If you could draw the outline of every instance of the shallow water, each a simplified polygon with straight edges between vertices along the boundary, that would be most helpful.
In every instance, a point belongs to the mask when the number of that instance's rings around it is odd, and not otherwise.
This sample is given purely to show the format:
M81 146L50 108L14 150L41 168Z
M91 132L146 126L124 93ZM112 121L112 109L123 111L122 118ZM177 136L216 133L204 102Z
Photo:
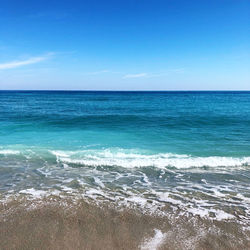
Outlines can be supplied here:
M122 205L136 206L146 210L154 212L166 206L174 212L178 210L183 214L191 214L215 220L234 220L249 227L250 218L250 92L36 92L0 91L0 190L3 196L11 194L28 194L32 196L40 196L49 192L65 192L95 199L113 201Z

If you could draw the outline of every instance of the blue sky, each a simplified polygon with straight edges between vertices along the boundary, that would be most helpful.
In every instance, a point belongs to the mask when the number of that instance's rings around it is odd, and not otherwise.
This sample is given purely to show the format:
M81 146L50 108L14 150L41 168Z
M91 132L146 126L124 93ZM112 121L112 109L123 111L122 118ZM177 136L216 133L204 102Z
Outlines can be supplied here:
M98 0L78 1L74 0L68 1L39 0L35 1L2 0L0 8L0 89L60 89L99 90L250 90L250 0L163 0L120 0L112 1Z

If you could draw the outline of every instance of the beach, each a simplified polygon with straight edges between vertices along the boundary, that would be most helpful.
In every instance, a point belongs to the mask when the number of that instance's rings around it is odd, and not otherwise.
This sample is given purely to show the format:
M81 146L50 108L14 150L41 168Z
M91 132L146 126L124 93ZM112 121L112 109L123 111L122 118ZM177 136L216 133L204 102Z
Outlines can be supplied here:
M250 246L249 242L250 232L248 229L242 230L242 226L234 222L218 222L191 216L186 216L175 214L175 216L159 216L153 214L143 213L136 209L130 209L126 208L117 210L116 206L96 206L95 201L88 201L81 199L74 201L69 198L64 198L52 196L41 199L28 200L23 197L18 199L11 199L6 203L1 203L0 236L1 240L0 249L143 249L208 249L248 249Z

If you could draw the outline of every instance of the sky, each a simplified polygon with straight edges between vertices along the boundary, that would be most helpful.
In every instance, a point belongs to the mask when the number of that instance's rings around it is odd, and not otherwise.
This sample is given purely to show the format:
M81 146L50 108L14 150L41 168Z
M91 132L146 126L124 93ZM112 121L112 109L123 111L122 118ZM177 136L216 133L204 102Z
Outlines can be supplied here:
M250 90L250 0L114 0L70 0L41 0L1 0L0 9L0 90L140 90Z

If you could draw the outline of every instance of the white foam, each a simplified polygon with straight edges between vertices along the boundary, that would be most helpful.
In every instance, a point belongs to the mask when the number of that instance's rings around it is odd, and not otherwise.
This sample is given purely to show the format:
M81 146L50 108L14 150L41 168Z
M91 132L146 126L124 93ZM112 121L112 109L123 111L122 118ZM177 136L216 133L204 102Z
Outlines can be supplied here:
M135 204L137 204L143 207L147 204L147 199L139 196L133 196L129 198L126 198L126 201L131 202Z
M13 155L20 154L20 151L16 150L0 150L0 155Z
M60 191L56 190L39 190L32 188L28 189L26 189L19 191L19 194L26 194L31 196L31 198L41 198L46 197L50 195L56 195L56 196L60 195Z
M206 166L213 167L218 167L222 166L227 167L231 166L232 167L237 166L250 165L250 157L244 157L240 158L232 157L222 157L218 156L202 157L198 157L186 155L178 155L169 153L163 154L149 154L133 153L120 150L105 149L107 150L94 150L72 151L51 151L57 158L57 160L65 163L69 163L85 165L92 166L120 166L125 168L146 167L152 166L163 169L169 166L174 167L180 169L185 169L193 167L202 167Z
M246 197L241 194L238 193L236 196L238 198L246 202L246 203L250 204L250 198Z
M105 188L105 186L101 180L97 177L94 176L93 178L94 178L96 184L103 188Z
M126 191L126 196L118 192L112 192L108 190L101 189L100 187L94 188L88 187L85 191L81 190L80 193L76 190L73 189L66 186L61 186L61 190L69 194L75 195L79 195L84 198L90 198L96 201L95 202L110 201L117 202L118 207L137 207L142 209L142 211L153 213L158 213L166 215L164 211L160 209L165 207L164 201L169 203L173 209L173 213L178 208L180 215L185 215L190 214L204 218L218 221L235 219L235 216L226 212L221 209L215 208L210 202L203 200L189 199L185 199L179 200L178 197L174 198L170 197L171 193L165 192L161 192L151 191L152 194L159 198L155 200L151 200L148 196L147 198L142 194L133 192L129 190ZM57 195L65 195L57 190L37 190L33 188L22 190L18 193L29 195L34 198L39 198L46 197L52 194ZM243 221L245 218L243 215L242 217ZM170 214L168 210L168 216ZM211 217L211 213L214 215Z
M222 221L220 220L226 220L236 218L231 214L227 213L222 210L214 209L210 209L210 211L214 213L216 218L216 220Z
M63 191L62 194L68 193L72 196L78 192L83 196L97 200L117 201L120 205L127 205L132 207L149 208L151 212L163 208L167 205L175 211L182 211L186 214L191 214L212 219L219 220L232 219L241 216L243 220L249 214L250 208L250 199L246 192L249 187L237 182L237 186L224 182L220 185L204 179L197 183L185 177L186 170L182 171L171 168L165 169L168 166L173 166L177 168L187 168L198 167L187 172L207 171L207 168L201 169L197 168L203 166L217 167L224 166L242 166L244 169L250 167L241 165L250 163L250 157L239 158L210 156L212 157L197 157L185 155L163 154L148 154L143 152L128 150L106 149L108 150L55 151L51 151L60 164L60 168L56 164L50 165L46 163L37 170L45 175L49 179L57 180L59 188ZM158 186L158 179L154 179L155 175L145 174L145 169L124 169L120 170L115 168L110 171L104 167L101 169L93 167L79 168L73 168L69 163L75 163L96 166L104 165L111 166L119 166L127 168L154 166L161 169L155 174L163 176L162 182ZM48 191L38 190L32 188L20 191L21 194L26 194L30 196L39 197L46 196ZM69 182L77 178L82 187L80 190L67 187ZM162 185L163 181L169 181L168 174L170 172L174 174L176 182L173 186L166 184L166 186ZM237 210L234 217L233 210L226 208L240 205L244 210L237 215ZM19 151L13 150L0 150L0 152L9 153L19 153ZM230 172L231 168L226 167L221 170ZM89 181L89 177L94 178L95 184ZM107 184L112 181L112 188ZM217 170L212 169L212 173ZM70 168L65 171L64 168ZM245 191L241 194L241 190ZM197 196L196 193L201 194Z
M160 230L156 229L155 230L155 235L151 238L144 241L141 246L141 250L157 250L164 242L166 235L166 234L161 232Z
M186 210L193 215L199 215L201 217L207 217L209 216L209 212L208 209L201 208L197 208L191 207L192 208L187 208Z
M49 193L43 190L37 190L33 188L31 188L29 189L19 191L20 194L27 194L31 195L35 198L40 198L45 196Z
M157 196L159 200L159 201L164 202L170 203L174 205L181 205L182 203L182 201L175 199L174 199L169 196L171 194L168 192L159 192L152 190L151 192Z
M68 152L64 151L66 152L62 151L50 151L51 153L58 157L68 157L74 153L71 151L66 151Z

